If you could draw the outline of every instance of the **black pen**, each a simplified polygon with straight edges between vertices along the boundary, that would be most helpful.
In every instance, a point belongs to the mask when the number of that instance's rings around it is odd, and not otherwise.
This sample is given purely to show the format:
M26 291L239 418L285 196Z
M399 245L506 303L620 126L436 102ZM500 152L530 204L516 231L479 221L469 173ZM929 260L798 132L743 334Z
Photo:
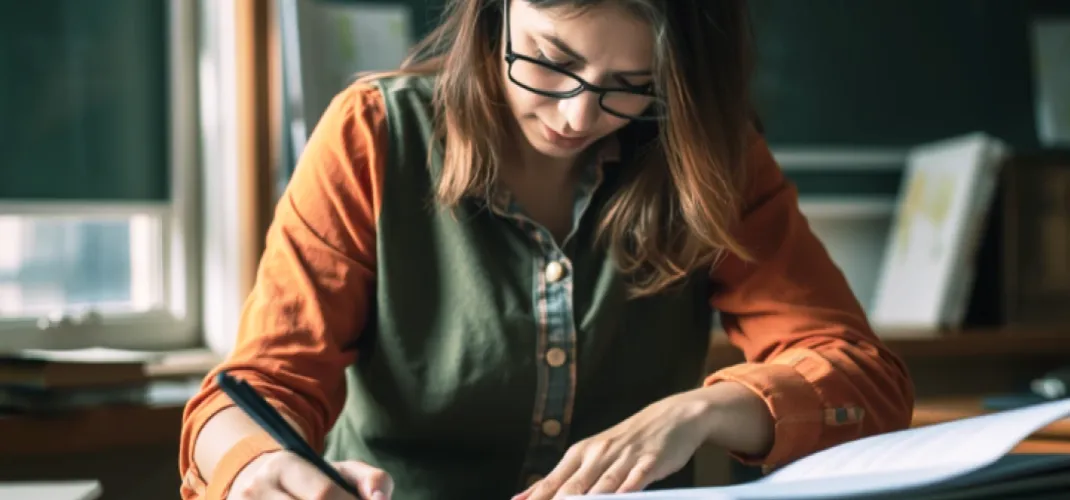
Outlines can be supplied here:
M303 440L300 436L281 416L273 407L269 404L247 383L229 375L225 370L217 375L218 385L236 404L285 449L305 459L346 491L358 499L362 498L356 488L344 478Z

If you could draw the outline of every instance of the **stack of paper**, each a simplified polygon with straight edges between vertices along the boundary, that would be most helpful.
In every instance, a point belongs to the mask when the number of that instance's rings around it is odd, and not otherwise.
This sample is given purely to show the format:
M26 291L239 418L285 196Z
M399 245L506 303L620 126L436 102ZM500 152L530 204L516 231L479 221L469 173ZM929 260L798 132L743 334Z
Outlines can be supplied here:
M1070 415L1070 398L988 415L879 435L846 443L803 458L758 481L734 486L653 491L618 495L583 496L582 500L616 500L635 499L654 500L687 499L719 500L806 499L912 499L921 500L1070 498L1070 455L1010 455L1010 451L1025 438L1045 426Z

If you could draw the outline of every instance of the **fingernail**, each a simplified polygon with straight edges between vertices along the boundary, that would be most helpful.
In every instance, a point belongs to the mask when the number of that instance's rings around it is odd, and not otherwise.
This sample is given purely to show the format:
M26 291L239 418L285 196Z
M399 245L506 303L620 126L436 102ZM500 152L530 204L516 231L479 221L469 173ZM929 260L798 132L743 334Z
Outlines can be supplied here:
M387 498L385 494L381 491L375 490L372 495L371 500L387 500Z

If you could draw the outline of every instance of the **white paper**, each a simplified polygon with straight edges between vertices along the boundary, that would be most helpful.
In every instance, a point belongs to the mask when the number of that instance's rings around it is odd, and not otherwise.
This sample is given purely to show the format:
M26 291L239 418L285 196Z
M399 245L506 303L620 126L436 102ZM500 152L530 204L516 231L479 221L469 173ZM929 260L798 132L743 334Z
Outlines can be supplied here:
M68 482L36 482L0 483L0 498L5 499L60 500L94 500L101 497L102 489L99 481L72 481Z
M603 495L583 496L584 500L609 500L639 498L650 500L686 499L733 500L855 497L870 494L903 490L933 485L959 477L996 462L1032 433L1053 422L1070 416L1070 398L1013 410L874 436L846 443L803 458L758 481L735 486L656 491L619 495Z

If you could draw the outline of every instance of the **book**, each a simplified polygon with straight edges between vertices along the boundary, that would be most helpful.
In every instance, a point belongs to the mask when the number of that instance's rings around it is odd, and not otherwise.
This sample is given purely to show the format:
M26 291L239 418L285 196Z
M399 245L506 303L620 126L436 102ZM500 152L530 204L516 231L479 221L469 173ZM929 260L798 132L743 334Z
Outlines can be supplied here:
M1065 498L1070 488L1070 454L1010 454L1011 450L1029 435L1050 424L1070 416L1070 398L970 418L876 435L838 445L800 459L759 480L731 486L676 489L609 495L587 495L582 500L666 500L675 499L730 500L818 500L835 499L888 500L897 499L932 500Z
M192 349L173 351L136 351L94 347L81 349L61 350L25 350L14 352L0 352L0 389L54 390L99 388L120 386L143 385L155 380L195 378L199 379L221 361L218 355L204 349Z
M975 259L994 196L1000 171L1009 153L1009 146L980 132L914 147L910 152L870 312L870 320L884 337L931 335L942 329L955 329L961 325L973 284Z
M91 387L97 386L142 383L146 382L146 366L156 358L147 353L98 348L63 351L27 350L14 353L0 353L0 386L45 389Z
M11 414L50 414L59 412L117 404L124 405L147 404L150 388L147 384L132 385L53 389L13 386L15 387L0 386L0 415Z

